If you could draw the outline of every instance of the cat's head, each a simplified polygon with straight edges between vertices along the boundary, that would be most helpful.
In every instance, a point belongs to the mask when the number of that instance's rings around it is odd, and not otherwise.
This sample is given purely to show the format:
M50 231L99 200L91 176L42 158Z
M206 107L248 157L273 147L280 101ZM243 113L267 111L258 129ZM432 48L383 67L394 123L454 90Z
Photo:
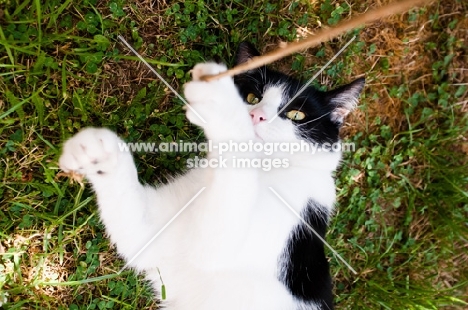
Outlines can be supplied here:
M282 142L289 142L303 140L320 145L327 143L331 144L339 142L339 131L347 114L353 110L357 104L359 95L363 88L365 80L361 78L331 91L323 92L309 86L298 96L294 98L304 84L297 80L282 73L270 69L265 66L235 76L234 81L241 95L248 107L257 136L265 142L275 141ZM261 55L250 43L242 42L237 53L236 65L247 61L253 57Z

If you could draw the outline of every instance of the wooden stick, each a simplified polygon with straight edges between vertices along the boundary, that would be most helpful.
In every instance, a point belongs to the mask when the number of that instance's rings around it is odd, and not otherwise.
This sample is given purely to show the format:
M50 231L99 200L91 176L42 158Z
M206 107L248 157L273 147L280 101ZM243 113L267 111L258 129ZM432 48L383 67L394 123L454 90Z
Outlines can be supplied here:
M285 46L277 49L262 56L254 57L248 61L241 64L231 69L216 75L201 76L201 80L206 81L210 81L228 76L233 76L241 73L273 62L284 57L299 51L312 47L336 37L341 34L358 27L392 15L402 13L416 6L427 4L434 0L410 0L408 1L400 1L389 4L367 12L361 15L346 21L340 23L334 27L323 29L311 36L301 41L291 43Z

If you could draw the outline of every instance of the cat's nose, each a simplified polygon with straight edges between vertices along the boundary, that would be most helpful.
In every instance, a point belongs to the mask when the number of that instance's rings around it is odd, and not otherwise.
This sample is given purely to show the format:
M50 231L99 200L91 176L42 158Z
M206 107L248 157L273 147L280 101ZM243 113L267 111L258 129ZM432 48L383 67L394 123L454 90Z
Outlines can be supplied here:
M256 108L252 110L251 109L250 113L254 125L267 120L265 112L260 108Z

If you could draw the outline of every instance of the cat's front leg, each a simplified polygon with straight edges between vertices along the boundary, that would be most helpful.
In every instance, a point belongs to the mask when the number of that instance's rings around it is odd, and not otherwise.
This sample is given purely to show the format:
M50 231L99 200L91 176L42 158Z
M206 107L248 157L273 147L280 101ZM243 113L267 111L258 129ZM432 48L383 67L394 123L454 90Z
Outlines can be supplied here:
M231 77L227 77L207 82L199 80L201 76L217 74L226 70L226 66L210 62L196 65L192 71L193 80L184 86L184 93L190 105L187 109L187 117L193 123L203 128L206 137L213 142L213 149L209 150L208 159L213 164L206 175L210 177L205 191L209 199L204 204L204 218L209 225L205 225L196 238L200 240L209 240L210 244L216 244L217 248L216 254L212 255L214 261L224 262L230 257L234 257L237 250L246 239L252 211L255 202L258 185L258 170L253 168L238 168L238 163L253 160L257 155L249 150L242 152L238 146L256 140L253 124L246 105L243 101Z
M208 139L218 142L225 142L230 140L239 141L244 141L255 139L255 135L252 122L246 106L243 102L235 85L231 77L226 77L209 82L201 81L200 77L207 75L213 75L227 70L225 65L210 62L198 64L192 69L193 81L184 85L184 94L191 106L187 108L187 117L193 123L203 128Z
M148 198L154 190L139 183L136 168L134 164L132 154L124 149L124 142L113 132L104 128L86 128L75 135L64 143L62 155L59 160L60 168L66 172L72 171L84 175L91 184L96 193L98 202L100 215L112 242L116 244L118 252L129 260L155 232L150 227L154 225L148 215L151 213L149 209L150 203ZM157 200L151 202L157 204Z

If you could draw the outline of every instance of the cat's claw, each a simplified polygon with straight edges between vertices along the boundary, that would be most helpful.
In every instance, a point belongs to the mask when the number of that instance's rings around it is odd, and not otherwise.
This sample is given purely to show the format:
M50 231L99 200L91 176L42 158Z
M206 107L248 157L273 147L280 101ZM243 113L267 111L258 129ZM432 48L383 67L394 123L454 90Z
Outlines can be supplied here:
M119 159L125 152L120 152L119 143L124 143L116 134L109 130L104 128L86 128L75 135L64 143L62 155L59 160L59 165L62 170L66 172L74 172L83 175L87 177L107 175L116 170Z

